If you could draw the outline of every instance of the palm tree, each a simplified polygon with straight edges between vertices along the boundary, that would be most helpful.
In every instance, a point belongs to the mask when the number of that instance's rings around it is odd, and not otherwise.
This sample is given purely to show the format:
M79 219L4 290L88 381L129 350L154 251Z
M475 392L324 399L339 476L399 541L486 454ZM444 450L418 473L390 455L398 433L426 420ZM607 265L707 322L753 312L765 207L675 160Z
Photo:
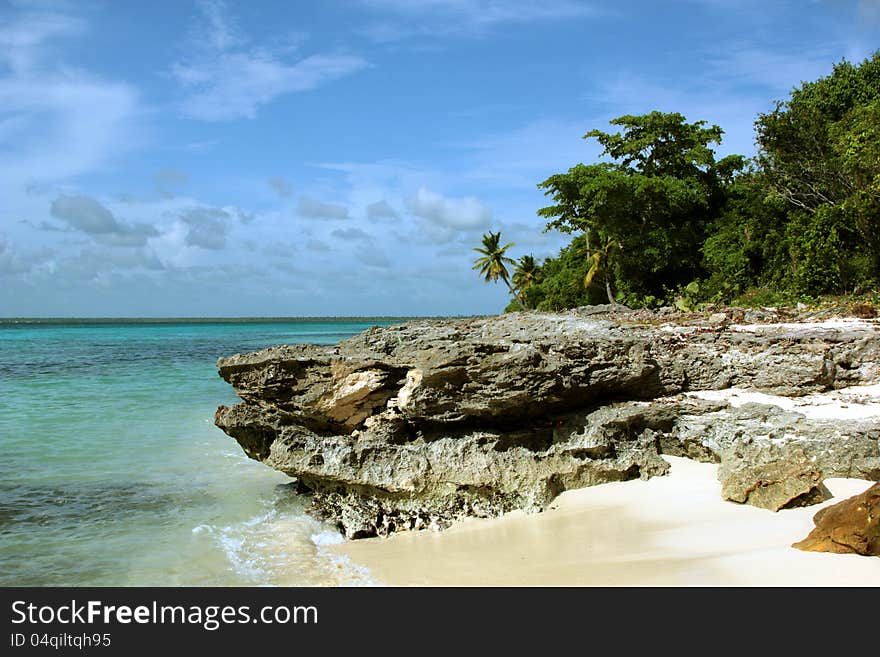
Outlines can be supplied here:
M603 247L595 250L590 250L589 232L587 232L587 237L585 254L588 260L589 268L585 276L583 283L584 289L589 288L595 277L600 271L604 272L606 295L611 305L618 305L612 292L607 262L614 246L619 248L619 243L610 239L606 239Z
M522 294L538 282L538 277L540 273L540 268L532 255L524 255L518 261L512 277L512 282L515 288Z
M510 243L500 246L501 232L494 233L490 231L482 236L482 247L473 249L482 255L475 260L473 269L478 271L486 283L497 282L499 278L506 284L511 293L522 308L526 308L516 291L511 285L509 272L507 268L508 264L515 265L516 261L505 255L507 249L515 245Z

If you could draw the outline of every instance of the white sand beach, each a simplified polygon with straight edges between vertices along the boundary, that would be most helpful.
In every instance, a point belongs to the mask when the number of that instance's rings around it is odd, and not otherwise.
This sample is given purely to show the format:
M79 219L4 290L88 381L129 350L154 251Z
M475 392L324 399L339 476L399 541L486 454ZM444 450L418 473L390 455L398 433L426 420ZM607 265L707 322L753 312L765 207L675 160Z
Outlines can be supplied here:
M517 510L499 518L465 520L444 531L406 532L383 538L349 541L329 549L369 569L373 579L381 584L402 586L880 586L880 558L805 552L789 547L806 536L813 527L812 517L819 509L865 491L873 482L855 479L826 479L826 485L835 497L821 505L775 512L722 500L715 465L666 456L672 466L669 476L607 484L562 493L543 514L526 514Z

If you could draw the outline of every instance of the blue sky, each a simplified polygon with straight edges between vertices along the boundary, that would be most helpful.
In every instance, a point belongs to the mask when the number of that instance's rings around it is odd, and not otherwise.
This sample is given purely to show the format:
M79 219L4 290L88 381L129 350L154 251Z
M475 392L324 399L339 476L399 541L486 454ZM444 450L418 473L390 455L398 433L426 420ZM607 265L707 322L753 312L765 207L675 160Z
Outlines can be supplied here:
M581 135L622 114L664 110L720 125L726 133L720 152L753 155L753 119L803 80L817 79L843 58L859 62L880 46L880 0L669 0L665 2L548 0L338 0L285 2L204 0L28 2L0 2L0 316L237 316L478 314L500 312L508 298L503 286L483 284L471 269L475 247L486 230L501 230L513 254L554 255L567 238L546 232L536 213L545 200L536 183L579 162L595 161L599 149Z

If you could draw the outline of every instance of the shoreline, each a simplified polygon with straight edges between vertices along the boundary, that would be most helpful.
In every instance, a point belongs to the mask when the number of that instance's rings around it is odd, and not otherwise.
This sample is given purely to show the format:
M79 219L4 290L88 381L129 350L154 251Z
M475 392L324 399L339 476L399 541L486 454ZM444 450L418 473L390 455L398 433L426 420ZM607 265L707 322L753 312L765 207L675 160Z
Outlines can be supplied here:
M716 475L717 465L664 455L671 464L670 474L649 479L609 483L563 492L546 511L532 515L517 510L496 518L463 520L440 532L425 530L343 542L327 549L368 570L373 581L389 586L880 586L880 559L864 556L803 552L790 546L805 537L813 528L812 518L819 510L867 490L874 482L858 479L830 478L824 481L834 498L816 505L775 512L722 500Z
M213 423L236 440L248 456L297 479L312 496L313 511L352 539L445 525L466 517L492 517L512 509L543 510L564 490L664 474L670 466L661 453L719 463L723 498L778 510L802 495L823 499L818 482L829 477L880 478L876 417L880 416L880 349L876 320L834 319L737 310L698 317L655 311L622 312L604 306L559 313L518 313L483 319L426 321L374 328L334 345L281 345L218 359L218 375L233 387L241 402L217 407Z

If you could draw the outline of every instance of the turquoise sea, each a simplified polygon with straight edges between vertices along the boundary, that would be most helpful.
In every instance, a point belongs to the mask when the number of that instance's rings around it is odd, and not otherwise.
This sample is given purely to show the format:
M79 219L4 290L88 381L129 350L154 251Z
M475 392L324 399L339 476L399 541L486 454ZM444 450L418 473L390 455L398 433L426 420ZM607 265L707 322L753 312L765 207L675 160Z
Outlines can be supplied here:
M328 554L325 545L341 540L337 531L303 514L304 501L293 494L287 477L247 458L234 440L212 425L217 405L236 403L234 391L217 375L216 358L283 343L333 343L371 327L401 320L353 320L199 321L0 320L0 585L127 586L343 585L372 583L367 572Z

